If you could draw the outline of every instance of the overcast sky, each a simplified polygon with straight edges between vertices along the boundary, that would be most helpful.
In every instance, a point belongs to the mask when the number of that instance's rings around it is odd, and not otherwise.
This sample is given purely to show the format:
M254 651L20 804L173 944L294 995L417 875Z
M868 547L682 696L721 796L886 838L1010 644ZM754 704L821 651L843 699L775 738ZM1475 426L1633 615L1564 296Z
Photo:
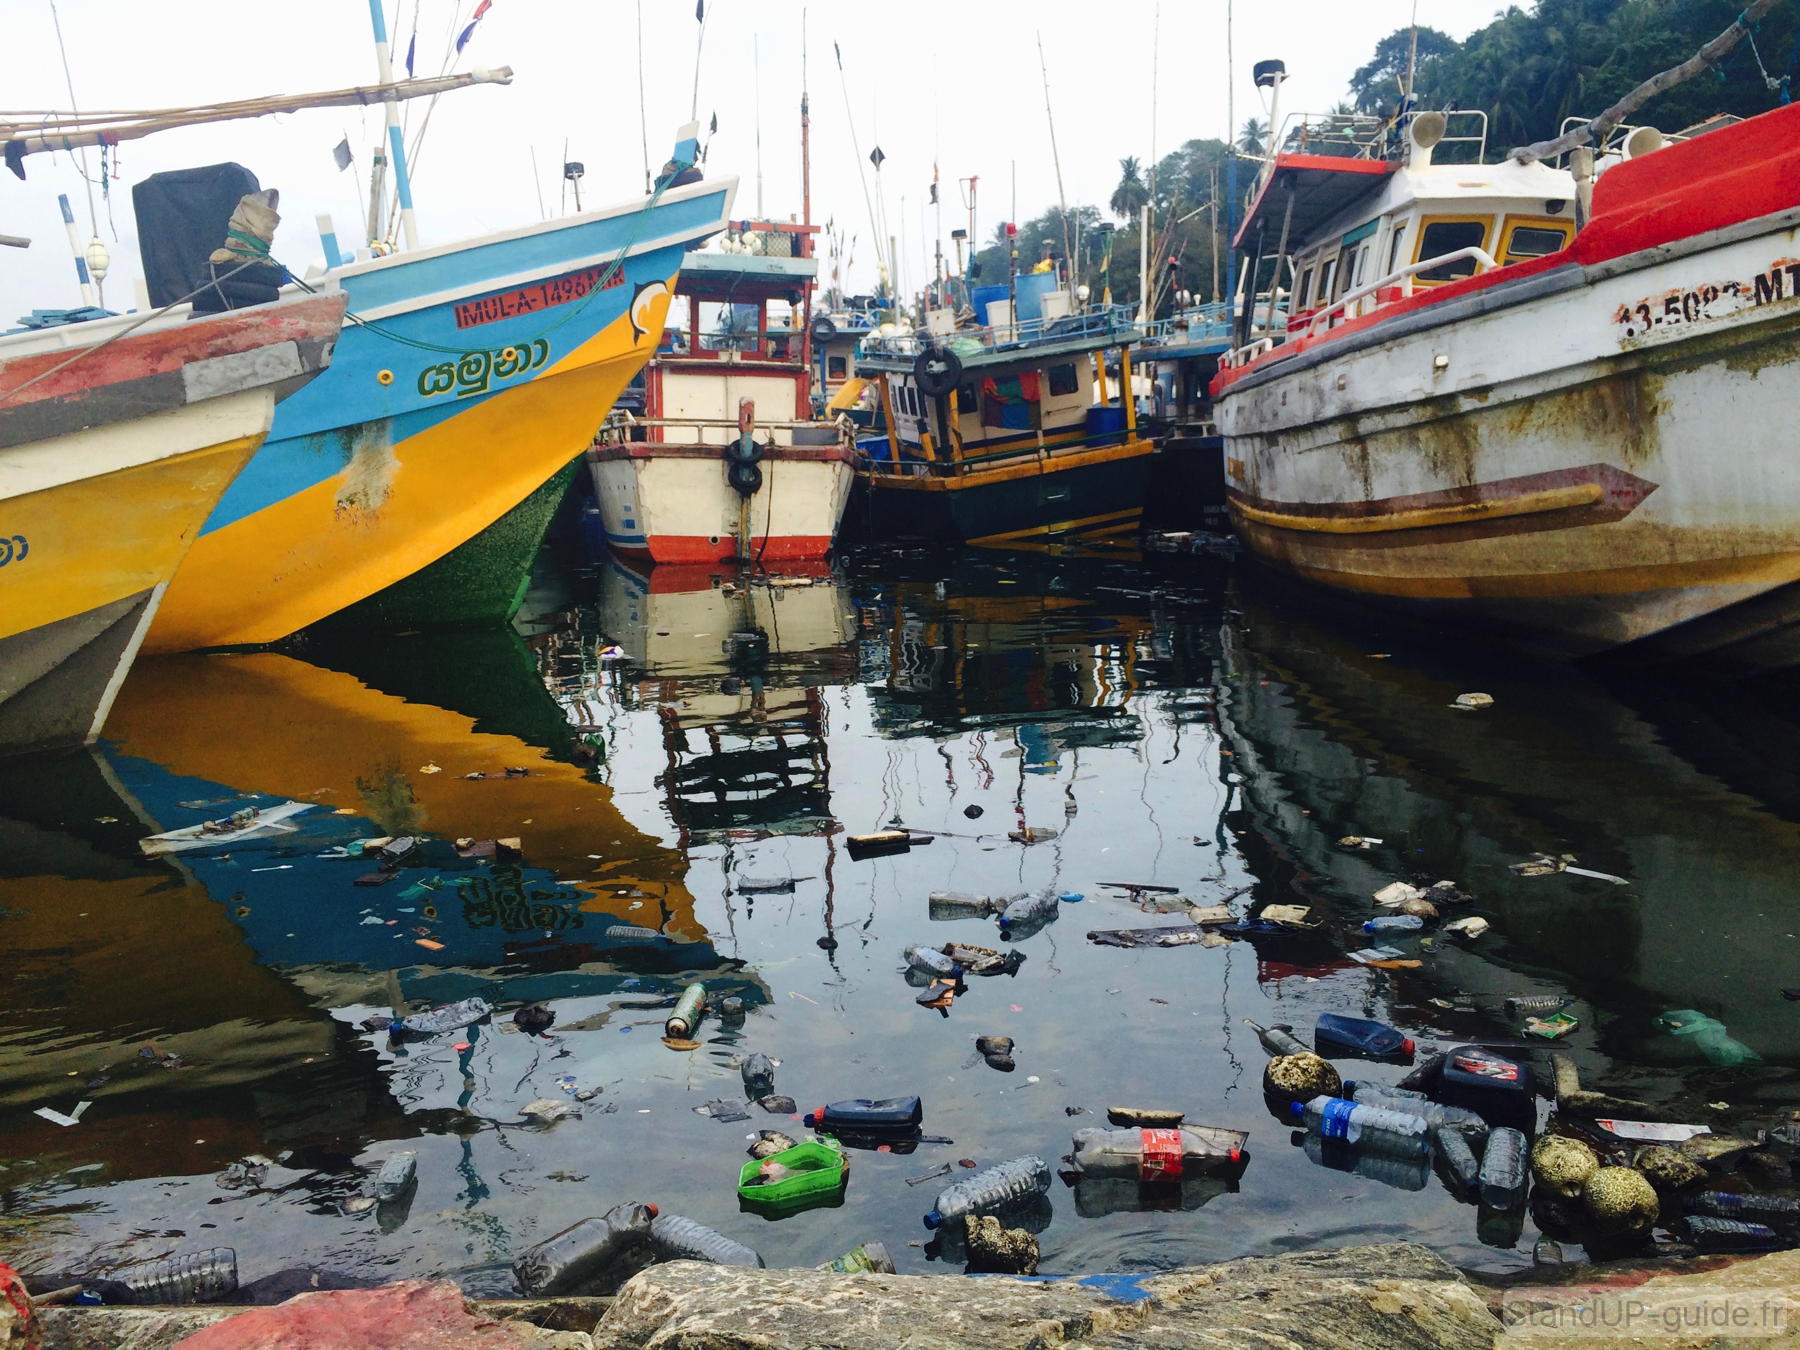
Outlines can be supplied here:
M741 178L735 215L756 213L759 113L764 214L797 217L801 207L798 116L803 31L812 99L813 218L856 234L851 290L873 283L872 236L832 43L841 47L856 138L864 156L879 143L889 232L905 236L901 269L909 289L924 281L934 227L924 207L935 161L942 181L943 232L965 223L958 180L979 176L978 235L1014 214L1028 219L1058 198L1036 41L1042 38L1067 200L1103 204L1117 181L1119 157L1161 155L1188 138L1226 134L1226 0L1111 0L1107 4L1005 0L812 0L708 0L697 104L702 125L718 114L706 171ZM641 122L637 67L638 0L495 0L454 67L512 65L514 84L455 92L438 102L413 175L422 243L445 243L533 220L563 208L563 155L584 162L583 205L621 200L643 191L642 123L647 122L651 165L659 169L693 103L697 25L692 0L641 0L645 91ZM270 0L237 9L189 0L58 0L76 101L84 109L143 109L374 83L367 0ZM131 307L139 268L129 186L158 171L236 159L283 193L276 256L299 272L321 257L313 216L330 211L345 242L361 239L369 148L381 126L378 112L329 109L165 133L121 146L111 209L94 186L101 235L113 256L108 307ZM1248 74L1255 60L1280 56L1290 73L1282 110L1329 108L1379 38L1410 21L1414 0L1236 0L1235 120L1264 113ZM79 303L56 194L69 193L86 240L89 191L69 154L29 156L26 182L0 175L0 233L32 237L30 250L0 249L0 329L18 313ZM0 113L69 108L48 0L4 0L7 69ZM418 75L435 74L477 0L386 0L399 62L416 27ZM1418 21L1461 37L1493 18L1498 0L1417 0ZM339 174L330 151L347 132L358 160ZM426 103L410 104L415 130Z

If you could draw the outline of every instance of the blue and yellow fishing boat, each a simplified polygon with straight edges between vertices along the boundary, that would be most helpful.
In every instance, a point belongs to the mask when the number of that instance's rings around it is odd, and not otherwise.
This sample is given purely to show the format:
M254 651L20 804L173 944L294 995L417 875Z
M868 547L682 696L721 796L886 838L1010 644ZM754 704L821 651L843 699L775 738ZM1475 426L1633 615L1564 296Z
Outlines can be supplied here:
M573 463L661 337L673 282L685 252L723 227L735 193L736 179L683 183L692 173L678 150L675 172L648 198L452 244L334 266L313 286L347 295L350 313L330 372L279 406L270 436L214 510L168 589L145 646L151 651L268 644L415 577L407 618L419 624L506 618L522 593L530 549L508 548L504 521Z

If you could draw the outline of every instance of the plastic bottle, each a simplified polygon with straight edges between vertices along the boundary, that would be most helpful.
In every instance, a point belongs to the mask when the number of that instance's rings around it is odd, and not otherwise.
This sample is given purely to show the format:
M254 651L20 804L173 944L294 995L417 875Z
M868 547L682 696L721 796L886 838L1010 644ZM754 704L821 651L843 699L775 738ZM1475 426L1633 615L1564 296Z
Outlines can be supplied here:
M1789 1240L1766 1225L1729 1219L1704 1217L1691 1217L1684 1220L1687 1238L1704 1251L1745 1251L1777 1249L1791 1245Z
M1439 1101L1473 1110L1491 1122L1525 1127L1535 1120L1536 1106L1529 1067L1477 1046L1464 1045L1448 1051L1434 1083L1421 1084Z
M755 1100L773 1093L775 1081L775 1066L766 1054L756 1053L745 1059L740 1067L741 1076L748 1098Z
M1270 1055L1278 1057L1299 1053L1309 1053L1311 1049L1291 1034L1291 1027L1285 1026L1264 1027L1245 1017L1243 1021L1255 1031L1261 1044Z
M215 1302L238 1290L238 1276L235 1249L220 1247L128 1266L105 1277L129 1288L135 1303L165 1305Z
M1479 1175L1482 1204L1496 1211L1511 1211L1524 1201L1527 1181L1527 1141L1523 1133L1509 1126L1501 1126L1490 1132Z
M1053 921L1059 913L1059 903L1055 894L1047 892L1042 894L1022 896L1010 902L998 917L999 930L1003 939L1008 938L1015 927L1036 926Z
M1683 1207L1691 1215L1741 1220L1766 1220L1791 1224L1800 1219L1800 1199L1760 1195L1746 1195L1716 1191L1705 1191L1686 1198Z
M1378 1021L1326 1013L1319 1015L1314 1032L1314 1045L1321 1056L1356 1055L1379 1058L1392 1057L1410 1057L1414 1052L1414 1042L1396 1029Z
M894 1274L896 1270L892 1259L884 1245L877 1241L868 1241L840 1257L821 1265L817 1269L843 1274L868 1272Z
M399 1197L415 1184L417 1159L416 1151L407 1150L396 1154L386 1160L377 1172L373 1185L374 1198L379 1202L389 1202Z
M922 1102L917 1096L888 1099L853 1099L835 1102L808 1113L803 1122L810 1128L835 1135L841 1132L860 1133L904 1131L918 1128L922 1122Z
M762 1268L765 1262L755 1251L686 1217L671 1215L658 1215L650 1225L650 1241L661 1255L670 1260L695 1260L726 1266Z
M1462 1108L1435 1103L1420 1094L1399 1091L1359 1080L1344 1083L1344 1096L1359 1103L1384 1107L1422 1117L1432 1128L1453 1128L1478 1142L1488 1138L1489 1124L1477 1113Z
M960 968L953 958L937 948L919 945L905 947L903 955L910 967L921 972L942 978L953 978Z
M1373 935L1386 934L1399 934L1420 931L1424 926L1424 921L1420 916L1409 914L1399 914L1378 917L1364 922L1361 926L1364 933Z
M1422 1191L1430 1179L1430 1166L1427 1156L1400 1157L1347 1144L1343 1140L1324 1138L1308 1131L1301 1142L1308 1158L1317 1165L1363 1177L1400 1190Z
M1241 1136L1234 1132L1185 1125L1167 1129L1084 1129L1073 1133L1073 1169L1084 1176L1131 1176L1145 1181L1174 1180L1193 1173L1225 1170L1242 1161Z
M1430 1152L1429 1126L1423 1118L1388 1108L1358 1104L1353 1101L1320 1095L1305 1103L1294 1101L1289 1105L1296 1122L1328 1139L1341 1139L1366 1151L1381 1152L1402 1157L1423 1157Z
M665 1035L671 1039L689 1039L701 1020L705 1004L705 987L701 984L695 983L687 986L674 1009L665 1022Z
M1440 1125L1433 1128L1432 1137L1437 1153L1454 1185L1454 1189L1464 1198L1472 1198L1478 1193L1480 1179L1480 1164L1471 1148L1469 1140L1462 1130Z
M1021 897L1015 895L997 898L961 891L937 891L928 895L928 913L932 920L952 920L970 918L983 918L1002 912L1010 902Z
M945 1188L938 1196L934 1208L923 1216L924 1226L934 1230L953 1220L966 1215L978 1215L1003 1209L1029 1197L1048 1193L1052 1173L1043 1158L1028 1155L1003 1162Z
M513 1271L522 1293L532 1297L554 1296L584 1289L614 1270L647 1245L658 1210L654 1204L626 1203L614 1207L601 1216L585 1218L526 1249L514 1262Z
M1515 1016L1526 1013L1555 1012L1567 1007L1574 1001L1570 998L1562 995L1521 995L1506 997L1504 1006L1508 1014Z

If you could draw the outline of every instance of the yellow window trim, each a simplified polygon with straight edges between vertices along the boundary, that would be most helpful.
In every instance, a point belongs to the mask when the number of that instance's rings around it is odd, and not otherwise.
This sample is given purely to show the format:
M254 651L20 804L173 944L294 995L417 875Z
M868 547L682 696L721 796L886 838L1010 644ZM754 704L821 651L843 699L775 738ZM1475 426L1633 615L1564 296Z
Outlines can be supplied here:
M1572 236L1574 225L1569 217L1506 215L1502 223L1500 248L1495 257L1503 266L1508 264L1513 235L1519 228L1556 230L1561 234L1563 248L1567 246Z
M1413 240L1411 262L1415 264L1425 260L1422 255L1425 238L1431 226L1437 224L1477 223L1483 226L1484 233L1478 246L1486 250L1493 230L1493 216L1486 214L1443 214L1439 215L1422 215L1416 219L1416 232ZM1438 280L1428 280L1421 276L1415 276L1413 285L1429 287L1446 283Z

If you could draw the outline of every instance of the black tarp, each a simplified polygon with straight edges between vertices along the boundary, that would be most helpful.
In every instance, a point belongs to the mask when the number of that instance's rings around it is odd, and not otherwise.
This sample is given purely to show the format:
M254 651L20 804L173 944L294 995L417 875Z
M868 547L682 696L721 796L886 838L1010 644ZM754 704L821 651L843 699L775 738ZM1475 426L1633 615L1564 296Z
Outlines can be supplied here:
M235 162L155 174L133 187L133 203L138 225L140 253L152 307L161 307L184 297L210 278L207 256L225 243L227 226L240 198L261 189L255 174Z

